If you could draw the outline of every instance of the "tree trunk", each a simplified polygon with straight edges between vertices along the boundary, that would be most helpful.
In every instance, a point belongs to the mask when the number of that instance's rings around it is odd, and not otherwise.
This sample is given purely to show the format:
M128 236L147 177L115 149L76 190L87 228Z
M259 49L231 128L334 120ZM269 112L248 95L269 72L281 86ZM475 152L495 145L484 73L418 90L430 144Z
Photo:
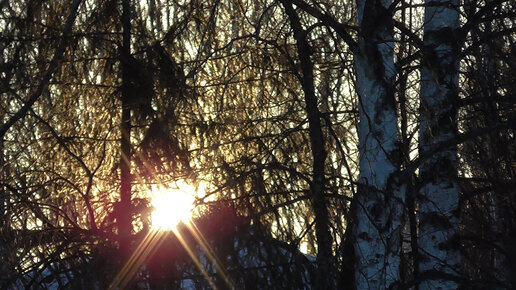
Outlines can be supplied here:
M121 18L123 29L122 33L121 62L122 74L121 103L122 107L121 118L121 146L120 169L120 180L121 184L120 191L120 201L118 209L117 217L119 236L119 246L124 258L130 256L130 238L132 229L131 212L131 150L130 135L131 129L129 96L130 85L129 81L130 77L128 74L129 70L127 61L122 61L130 56L130 31L131 27L130 20L130 0L123 0L122 5L122 18Z
M7 193L4 185L6 177L6 167L4 159L4 140L2 136L0 139L0 235L4 236L7 232L6 221L6 209ZM0 245L0 281L7 281L7 271L5 263L6 254L6 248L2 240L2 245ZM4 282L0 282L0 287L5 287ZM0 118L3 122L3 116L0 116Z
M391 3L390 1L371 0L357 0L359 31L358 51L354 54L357 82L357 90L360 100L359 114L360 120L358 131L360 164L359 188L355 201L355 251L356 259L355 276L357 289L386 289L400 281L400 256L403 213L404 191L395 176L399 169L400 160L398 142L396 108L394 93L394 82L396 74L393 57L393 33L392 18L387 9Z
M454 289L459 286L453 279L452 275L456 275L459 270L458 227L458 207L459 195L456 177L457 173L456 145L429 156L419 170L421 185L419 193L419 234L418 238L419 252L419 273L423 281L420 285L420 289ZM454 138L457 134L456 115L456 108L458 77L458 64L457 57L459 48L456 42L455 32L459 26L459 15L456 7L459 3L455 0L426 0L425 16L423 57L421 65L420 119L419 154L423 158L441 142Z
M318 106L317 98L315 94L313 70L313 64L310 57L311 48L305 37L306 33L301 26L300 20L290 1L282 1L283 5L291 23L301 66L302 74L302 88L304 93L305 107L308 116L309 130L309 134L313 159L313 171L311 188L312 200L312 204L315 216L315 226L317 242L317 255L316 260L317 268L315 280L313 284L315 289L331 289L336 287L336 276L332 261L332 247L333 243L329 226L329 216L325 198L325 159L327 154L324 145L324 138L321 126L321 116Z

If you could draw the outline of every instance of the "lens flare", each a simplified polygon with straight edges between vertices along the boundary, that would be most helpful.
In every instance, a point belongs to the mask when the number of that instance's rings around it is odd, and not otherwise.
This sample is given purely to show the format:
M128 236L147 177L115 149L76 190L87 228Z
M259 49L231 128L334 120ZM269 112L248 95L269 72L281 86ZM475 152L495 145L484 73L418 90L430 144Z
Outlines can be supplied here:
M190 220L194 206L194 200L195 188L189 184L182 183L176 188L168 188L160 187L152 189L150 194L151 198L151 205L155 208L151 215L152 225L153 229L168 230L174 230L180 222Z
M213 289L218 289L211 277L214 273L208 273L206 269L206 263L197 256L195 243L190 246L178 230L177 225L182 222L185 224L185 229L190 232L210 262L214 264L218 272L224 280L228 289L235 289L226 270L206 239L192 221L192 212L194 208L194 196L199 196L199 194L193 186L183 182L176 182L175 188L160 187L156 186L151 188L149 195L154 210L151 215L152 223L152 228L138 246L120 271L114 279L109 288L110 290L119 289L125 289L130 283L136 273L148 258L153 256L156 251L167 237L169 231L173 232L192 260L192 261ZM201 192L201 196L205 193Z

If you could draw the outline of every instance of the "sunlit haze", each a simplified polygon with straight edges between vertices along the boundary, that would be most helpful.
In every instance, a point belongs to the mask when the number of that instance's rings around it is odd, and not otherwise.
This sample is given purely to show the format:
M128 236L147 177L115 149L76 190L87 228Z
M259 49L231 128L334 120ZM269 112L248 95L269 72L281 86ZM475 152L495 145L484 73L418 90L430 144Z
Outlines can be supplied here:
M178 188L155 187L150 191L151 204L154 208L151 216L153 228L164 230L173 230L182 221L186 221L190 219L192 214L195 191L194 187L185 183L178 183Z

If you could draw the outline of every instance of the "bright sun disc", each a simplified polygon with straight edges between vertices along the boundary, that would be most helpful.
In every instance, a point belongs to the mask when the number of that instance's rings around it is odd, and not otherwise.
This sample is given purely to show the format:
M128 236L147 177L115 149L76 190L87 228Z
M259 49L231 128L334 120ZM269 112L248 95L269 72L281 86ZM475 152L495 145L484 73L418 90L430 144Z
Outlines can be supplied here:
M151 205L155 208L151 215L152 223L152 227L163 230L174 230L181 221L186 221L190 219L192 214L195 190L192 186L182 183L179 189L172 189L160 187L158 188L153 188L151 192Z

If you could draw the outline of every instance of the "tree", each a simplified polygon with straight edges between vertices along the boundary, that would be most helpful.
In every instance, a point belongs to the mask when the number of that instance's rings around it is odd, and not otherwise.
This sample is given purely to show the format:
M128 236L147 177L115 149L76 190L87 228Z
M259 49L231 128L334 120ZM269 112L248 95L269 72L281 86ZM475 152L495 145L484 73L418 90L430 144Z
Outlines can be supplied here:
M308 117L309 134L313 161L313 176L310 184L315 222L318 249L317 260L317 269L315 283L316 287L323 289L334 288L336 279L333 268L331 248L332 242L329 230L328 212L325 197L326 180L324 167L326 155L323 133L321 127L321 117L315 92L313 74L313 66L310 56L310 46L304 37L305 32L301 25L299 18L293 8L291 3L284 1L282 3L289 18L292 27L298 54L301 64L302 75L301 82L304 94L306 110Z
M149 188L185 180L206 189L197 198L194 222L224 267L208 261L208 252L185 227L179 229L194 256L181 249L183 243L173 234L160 234L159 256L143 258L123 282L136 288L232 286L236 288L284 288L295 284L299 288L453 288L458 287L511 288L514 269L514 149L514 26L516 17L512 3L505 1L428 2L396 1L261 1L217 0L213 1L109 0L67 3L28 0L2 3L2 36L0 157L3 230L1 248L2 288L108 288L136 248L152 232ZM204 270L197 269L195 259L203 260Z
M419 273L424 276L428 273L437 272L434 278L429 278L418 286L422 289L432 289L436 288L449 289L459 287L455 280L447 275L453 276L458 271L460 262L458 238L458 213L459 193L456 179L457 173L457 145L453 144L430 155L419 169L420 186L418 246L419 244ZM425 7L424 46L421 73L419 155L423 156L428 155L438 144L455 138L457 133L456 116L457 110L456 106L458 95L458 61L457 56L460 50L456 37L459 26L459 14L456 8L457 2L442 1L435 5Z
M403 224L403 208L405 193L395 174L400 170L400 153L397 123L395 93L395 85L396 69L394 65L394 50L392 17L389 11L390 2L374 1L357 1L359 30L358 48L355 53L356 83L357 93L360 99L360 124L358 129L360 158L359 190L355 198L356 206L355 229L356 275L356 287L360 289L364 288L387 289L400 280L401 248L401 235Z
M504 17L510 15L513 8L494 1L488 3L483 9L476 1L467 3L467 16L477 22L482 22L482 18L487 20L483 23L472 27L471 36L466 42L467 46L463 50L463 66L466 72L462 86L467 97L459 102L459 128L464 132L487 131L459 145L459 163L460 173L459 184L463 195L461 205L461 218L464 224L460 233L465 245L461 252L466 275L488 287L511 288L514 284L512 263L507 260L513 258L512 241L514 228L511 221L514 195L510 185L514 167L508 165L514 158L513 151L506 148L512 141L514 127L509 124L513 106L511 99L513 95L512 80L515 76L506 69L514 64L514 58L509 56L515 40L509 36L512 28L505 24L512 22ZM480 12L485 17L472 17Z

